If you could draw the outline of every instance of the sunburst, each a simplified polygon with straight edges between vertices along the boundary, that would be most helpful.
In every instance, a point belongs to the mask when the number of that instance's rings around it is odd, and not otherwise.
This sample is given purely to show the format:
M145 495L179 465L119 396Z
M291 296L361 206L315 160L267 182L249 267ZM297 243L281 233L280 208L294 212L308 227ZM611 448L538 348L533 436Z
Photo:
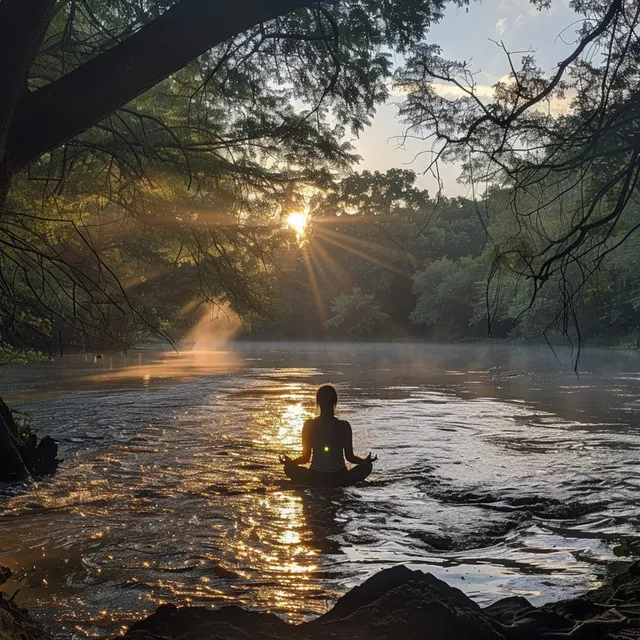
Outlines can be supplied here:
M296 232L296 234L299 244L303 241L307 227L308 223L308 214L301 212L293 212L286 217L287 225Z

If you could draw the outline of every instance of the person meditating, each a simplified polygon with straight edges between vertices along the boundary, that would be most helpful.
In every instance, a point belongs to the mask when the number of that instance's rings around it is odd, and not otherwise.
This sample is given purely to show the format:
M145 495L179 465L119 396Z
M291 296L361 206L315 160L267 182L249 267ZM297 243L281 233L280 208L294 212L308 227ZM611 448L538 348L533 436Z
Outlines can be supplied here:
M320 416L305 421L302 431L302 455L294 459L284 456L282 458L285 474L296 483L314 486L347 486L363 480L372 472L372 464L377 458L370 453L365 459L353 453L352 432L349 422L337 418L334 414L337 403L337 392L332 385L324 385L317 391L316 402L320 410ZM345 464L345 459L356 466L348 470ZM310 468L299 466L305 464L311 460Z

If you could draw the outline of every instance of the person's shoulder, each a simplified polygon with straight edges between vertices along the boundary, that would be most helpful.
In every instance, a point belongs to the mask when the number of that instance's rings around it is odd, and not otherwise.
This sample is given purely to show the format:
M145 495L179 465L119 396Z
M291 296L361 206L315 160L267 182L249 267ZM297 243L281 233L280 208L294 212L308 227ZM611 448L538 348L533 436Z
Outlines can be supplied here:
M351 425L348 421L337 418L336 418L339 428L344 429L344 430L351 429Z

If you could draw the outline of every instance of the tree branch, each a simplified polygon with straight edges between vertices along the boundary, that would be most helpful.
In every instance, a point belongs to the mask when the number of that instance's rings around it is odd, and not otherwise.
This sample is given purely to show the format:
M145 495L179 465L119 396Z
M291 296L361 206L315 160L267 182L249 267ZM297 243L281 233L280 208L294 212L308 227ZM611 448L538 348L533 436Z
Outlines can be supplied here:
M21 167L91 126L206 51L235 35L261 23L299 8L312 4L312 0L236 0L232 2L214 2L210 0L180 0L155 21L145 26L124 41L77 68L65 76L31 93L25 93L19 103L15 123L8 138L8 150L13 166Z
M34 59L45 33L56 0L3 0L0 4L0 57L3 61L0 65L0 174L10 173L12 169L7 160L5 150L20 97L26 89L26 85L29 68ZM1 200L4 194L0 193Z

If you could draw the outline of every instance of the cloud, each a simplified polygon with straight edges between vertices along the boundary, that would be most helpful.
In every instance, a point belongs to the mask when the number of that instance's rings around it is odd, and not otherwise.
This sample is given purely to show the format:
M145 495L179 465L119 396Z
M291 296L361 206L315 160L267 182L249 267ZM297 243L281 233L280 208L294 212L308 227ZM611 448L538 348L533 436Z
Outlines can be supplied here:
M507 28L506 23L507 25L507 18L502 18L500 19L499 19L495 26L495 30L502 36L505 32Z
M454 99L467 96L469 95L462 89L452 84L433 82L431 86L437 95L447 99ZM474 88L474 92L478 97L492 99L495 92L493 87L488 85L476 85Z
M531 109L535 111L555 116L564 115L568 114L571 110L573 96L568 95L562 98L555 97L550 100L544 100ZM452 84L442 83L431 83L431 86L437 95L448 100L454 100L469 95L462 89ZM485 103L495 98L495 91L494 86L479 84L474 87L474 94ZM509 75L504 75L499 81L508 84L512 84L515 80Z

